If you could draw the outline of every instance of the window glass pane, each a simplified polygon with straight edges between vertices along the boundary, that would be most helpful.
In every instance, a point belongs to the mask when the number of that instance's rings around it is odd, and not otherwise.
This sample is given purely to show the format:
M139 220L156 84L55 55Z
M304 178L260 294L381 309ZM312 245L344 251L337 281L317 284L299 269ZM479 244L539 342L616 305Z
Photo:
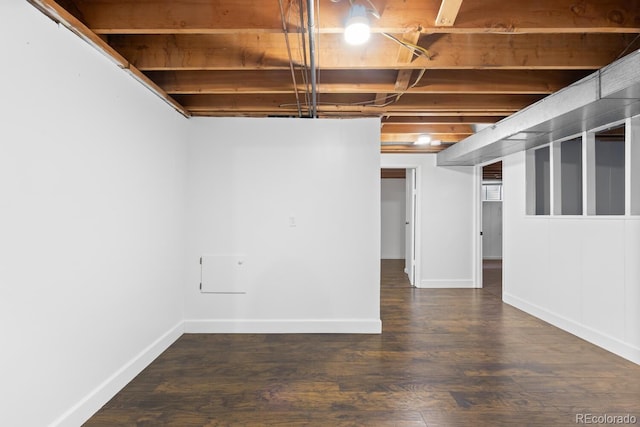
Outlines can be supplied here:
M550 215L550 150L548 146L535 151L535 215Z
M560 147L561 151L561 168L560 172L561 178L561 213L564 215L581 215L583 202L582 181L582 138L577 138L569 141L562 142Z
M625 132L624 125L613 129L597 133L595 137L595 169L596 191L596 215L624 215L625 211Z

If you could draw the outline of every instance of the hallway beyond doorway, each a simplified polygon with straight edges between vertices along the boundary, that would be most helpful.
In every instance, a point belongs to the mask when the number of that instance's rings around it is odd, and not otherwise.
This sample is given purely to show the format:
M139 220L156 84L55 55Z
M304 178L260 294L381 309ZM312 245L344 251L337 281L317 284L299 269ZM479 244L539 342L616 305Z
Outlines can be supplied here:
M502 300L502 259L483 259L483 289L487 292L492 294Z

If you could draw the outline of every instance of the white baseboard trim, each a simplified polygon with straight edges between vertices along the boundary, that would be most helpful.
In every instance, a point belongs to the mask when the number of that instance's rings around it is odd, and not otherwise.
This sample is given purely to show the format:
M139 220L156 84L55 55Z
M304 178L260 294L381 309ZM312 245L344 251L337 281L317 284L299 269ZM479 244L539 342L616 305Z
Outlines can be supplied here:
M438 280L424 279L420 281L420 288L476 288L475 284L473 280L453 279L442 279Z
M615 354L637 364L640 364L640 349L601 332L572 320L549 311L537 305L529 303L508 293L503 293L503 301L508 304L574 335Z
M382 332L382 322L378 319L345 319L309 320L264 319L193 319L184 321L184 333L310 333L339 333L362 334L378 334Z
M69 409L51 424L50 427L57 426L71 426L75 427L81 425L85 422L134 378L184 333L184 325L182 321L176 325L148 346L104 381L81 400Z

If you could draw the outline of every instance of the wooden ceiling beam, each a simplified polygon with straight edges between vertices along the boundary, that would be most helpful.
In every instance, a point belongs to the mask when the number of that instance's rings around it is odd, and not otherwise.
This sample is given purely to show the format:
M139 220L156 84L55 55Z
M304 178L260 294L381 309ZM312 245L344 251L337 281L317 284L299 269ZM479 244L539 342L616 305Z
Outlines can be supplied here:
M147 71L147 75L171 94L198 94L251 93L289 93L294 91L290 70L271 70L209 71L197 70L195 71ZM393 87L393 80L397 73L393 70L323 70L318 87L318 93L376 93L382 91L391 91ZM299 90L304 90L304 84L299 71L296 75Z
M429 122L438 123L484 123L486 124L495 123L509 115L502 111L498 112L486 112L487 116L481 116L479 112L469 111L431 111L427 112L413 111L380 111L379 109L371 112L363 113L359 111L325 112L319 112L318 117L323 118L366 117L390 119L402 119L413 120L428 119ZM264 117L275 116L288 117L297 116L297 110L293 109L278 111L267 111L269 110L256 111L248 109L231 111L220 109L200 109L202 110L190 112L192 117ZM307 112L306 107L303 106L303 112ZM437 121L442 118L442 122Z
M486 165L482 168L483 180L502 180L502 161L500 161L492 164Z
M384 106L386 103L390 101L390 99L387 93L377 93L376 92L375 97L374 105L380 107Z
M75 1L77 13L91 29L100 34L234 33L244 32L259 33L278 33L283 31L277 2L262 2L258 8L254 0L179 0L170 2L165 0L94 0L90 1ZM463 2L456 17L455 26L447 28L446 32L475 33L497 32L502 33L558 33L621 32L640 33L640 11L638 0L606 0L592 1L560 0L538 0L534 2L522 2L498 0L470 1ZM372 23L372 32L402 33L411 28L422 28L424 32L442 31L435 24L443 0L430 0L408 2L404 0L374 1L382 17ZM319 0L321 17L317 29L322 33L343 32L349 4L345 1L335 3L329 0ZM297 2L290 2L292 19L289 27L291 31L297 31ZM446 6L455 0L444 0Z
M398 52L396 60L399 63L411 63L415 55L415 51L404 46L398 45ZM418 43L420 36L420 31L410 31L401 35L400 38L403 42L414 45Z
M381 132L387 134L398 134L402 133L417 134L427 134L435 136L445 134L449 134L470 135L474 133L472 127L468 124L455 124L457 125L449 124L392 124L383 122L382 125Z
M531 95L422 95L406 94L398 102L382 107L377 107L373 105L376 96L368 95L348 95L326 94L322 98L318 108L320 112L357 112L382 115L392 112L415 112L424 114L437 111L446 112L448 116L453 112L473 112L477 115L490 112L507 115L519 110L541 99L541 96ZM240 94L236 95L177 95L173 98L191 112L219 111L232 112L252 111L257 112L265 111L284 112L296 110L295 98L293 94L287 95L276 94L272 95L259 95Z
M390 143L404 143L416 141L418 137L422 133L381 133L381 142ZM469 136L469 134L444 134L434 135L433 138L442 141L440 142L454 143L458 142Z
M385 144L381 146L381 153L412 153L416 154L423 153L437 153L449 147L452 144L443 144L439 146L423 145L397 144Z
M488 115L477 115L473 116L457 115L448 116L432 115L425 115L421 116L391 116L383 118L382 123L384 126L397 124L400 125L420 125L443 124L447 125L468 124L490 124L495 123L507 116L501 115L492 116Z
M381 169L381 178L384 179L405 179L406 177L406 169L398 169L385 168Z
M413 69L403 69L398 71L396 80L393 89L393 91L397 93L401 93L409 90L409 86L411 82L411 78L413 73Z
M408 89L408 93L442 94L453 93L492 94L549 94L561 89L587 75L591 71L525 70L429 70L415 87ZM290 72L286 70L273 70L209 71L198 70L194 71L148 71L147 75L169 94L213 94L236 93L291 93L294 89ZM398 87L398 81L392 82L398 73L393 70L323 70L318 87L318 93L398 93L403 86ZM298 90L304 90L302 79L298 78ZM412 70L401 70L411 74L417 74Z
M411 77L413 73L413 69L400 69L397 73L396 80L391 94L392 90L388 90L385 92L379 92L377 97L383 101L382 103L376 105L383 105L388 102L398 99L399 96L408 90ZM398 52L396 60L397 64L409 64L413 59L415 54L415 50L409 48L404 45L397 46ZM402 41L410 45L416 45L420 36L420 31L410 31L402 35Z
M550 37L543 35L509 35L481 34L470 37L464 35L451 34L423 36L419 43L432 53L432 60L417 56L412 63L399 63L389 58L397 58L397 44L381 36L372 38L365 47L345 47L342 38L336 35L321 36L318 46L318 62L323 68L336 69L484 69L556 69L593 70L609 64L633 43L635 36L627 34L563 34ZM142 71L163 70L214 70L289 69L289 59L282 35L271 34L253 35L236 34L232 35L161 35L109 36L109 44ZM301 57L297 46L292 48L293 59Z
M470 69L460 70L451 69L447 70L428 70L416 86L409 90L410 93L453 93L457 92L466 93L525 94L550 94L563 88L590 74L593 70L540 70Z

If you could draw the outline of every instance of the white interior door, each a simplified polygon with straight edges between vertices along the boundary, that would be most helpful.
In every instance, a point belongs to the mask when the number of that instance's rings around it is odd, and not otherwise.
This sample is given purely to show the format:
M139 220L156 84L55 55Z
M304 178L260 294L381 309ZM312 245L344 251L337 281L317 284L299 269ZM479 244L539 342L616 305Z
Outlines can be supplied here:
M411 286L415 286L415 274L416 266L415 255L416 249L415 245L416 221L416 200L417 196L416 187L416 169L406 169L406 202L405 241L406 246L405 255L405 271L409 279Z

